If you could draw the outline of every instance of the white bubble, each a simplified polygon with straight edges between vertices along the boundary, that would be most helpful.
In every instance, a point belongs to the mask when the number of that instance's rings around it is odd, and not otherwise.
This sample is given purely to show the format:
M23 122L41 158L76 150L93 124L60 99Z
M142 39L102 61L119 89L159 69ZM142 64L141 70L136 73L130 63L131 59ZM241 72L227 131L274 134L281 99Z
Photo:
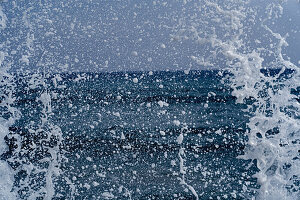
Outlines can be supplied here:
M90 157L86 157L86 160L91 161L92 161L92 158Z
M166 102L159 100L161 101L156 102L158 103L160 107L167 106L168 106L170 105Z
M180 124L180 121L178 120L174 120L173 123L177 126L181 125Z
M113 115L117 117L120 117L120 113L118 112L113 112Z
M183 134L180 134L177 139L177 143L180 144L182 144L183 140Z
M153 73L152 71L148 71L150 72L148 73L150 76L154 74Z
M95 181L93 181L92 185L93 183L93 186L97 187L95 186L99 186L99 183Z
M125 138L125 137L124 133L121 133L121 139L124 140Z
M217 95L213 92L209 92L208 95L208 97L216 96Z
M132 51L131 55L134 56L138 56L138 52L136 51Z
M255 41L256 44L261 44L261 41L257 39Z
M166 49L166 45L162 43L160 46L160 47L164 49L165 47Z
M21 57L20 61L27 64L28 66L29 64L29 56L27 55L22 55L22 59Z
M192 60L196 60L198 59L194 56L190 56Z
M171 166L176 166L176 161L175 160L171 160Z
M137 78L133 78L133 80L131 80L135 83L138 83L138 79Z
M189 74L190 70L188 69L183 71L185 72L184 73L187 75Z
M165 132L164 131L160 131L160 134L164 136L165 134Z
M109 192L103 192L102 195L104 198L111 199L116 197L111 193Z
M158 101L158 104L161 106L159 107L163 107L163 101Z
M85 182L84 186L88 191L90 189L90 185L86 183Z

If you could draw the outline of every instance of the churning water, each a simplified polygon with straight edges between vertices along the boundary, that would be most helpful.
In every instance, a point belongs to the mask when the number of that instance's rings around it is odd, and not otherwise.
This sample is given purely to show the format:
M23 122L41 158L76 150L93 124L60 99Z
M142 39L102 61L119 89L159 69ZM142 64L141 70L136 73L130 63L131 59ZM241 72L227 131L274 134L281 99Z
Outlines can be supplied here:
M299 115L300 83L299 64L298 60L300 25L299 21L300 7L296 1L277 2L269 1L185 1L139 1L107 2L88 1L84 2L4 2L0 3L0 113L0 199L251 199L300 199L300 119Z

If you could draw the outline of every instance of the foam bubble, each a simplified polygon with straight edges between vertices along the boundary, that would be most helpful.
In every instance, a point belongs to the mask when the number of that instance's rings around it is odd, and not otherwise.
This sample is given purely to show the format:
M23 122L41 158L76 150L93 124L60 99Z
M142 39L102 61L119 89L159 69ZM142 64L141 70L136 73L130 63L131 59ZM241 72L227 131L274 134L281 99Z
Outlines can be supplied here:
M131 54L133 56L138 56L138 52L136 51L132 51Z
M138 79L137 78L133 78L132 80L134 83L138 83Z
M166 47L166 45L162 43L160 46L161 48L165 49Z

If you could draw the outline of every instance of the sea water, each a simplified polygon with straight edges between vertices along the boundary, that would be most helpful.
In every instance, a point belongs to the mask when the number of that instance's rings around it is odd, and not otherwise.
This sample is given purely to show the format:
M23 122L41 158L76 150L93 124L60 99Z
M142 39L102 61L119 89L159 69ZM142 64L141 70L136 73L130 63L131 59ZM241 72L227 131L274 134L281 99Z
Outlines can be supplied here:
M105 198L130 199L207 199L228 198L249 199L257 195L260 186L254 174L260 173L256 160L246 160L238 158L245 155L245 149L249 148L247 134L250 130L248 126L255 119L252 111L244 111L256 101L252 99L236 105L237 98L232 95L233 90L222 81L226 77L232 77L229 73L218 71L191 71L187 74L182 72L120 73L72 73L45 75L43 83L32 84L37 75L16 75L15 105L23 115L9 128L5 140L9 148L2 156L15 172L14 190L23 198L41 198L53 190L51 198L57 199L74 198L101 199ZM277 126L267 131L266 138L271 138L279 132ZM294 181L286 188L291 191L298 191L297 177ZM263 74L278 74L280 70L271 70ZM268 173L275 173L276 169L271 166ZM287 70L283 76L289 76L292 72ZM262 139L262 135L258 132L255 137ZM248 154L258 150L251 149ZM47 185L47 181L51 181L51 185Z
M236 157L243 154L246 140L246 124L249 120L249 114L242 111L247 105L235 103L236 98L231 95L232 89L220 82L222 76L218 75L218 71L193 71L188 74L181 72L154 72L152 76L147 73L118 73L102 74L87 73L55 74L44 78L48 88L33 88L25 79L32 79L32 75L17 76L16 104L23 116L11 127L7 138L10 148L5 157L16 172L16 190L21 194L21 198L27 198L34 193L36 197L45 195L46 180L45 176L47 172L37 168L50 170L50 162L54 158L50 151L59 147L55 153L63 157L59 164L61 172L57 176L53 176L54 198L74 198L102 199L106 197L142 199L195 199L194 192L201 198L226 198L239 197L248 198L256 194L252 189L258 188L256 181L252 176L258 169L252 161L241 160ZM42 122L46 115L45 106L40 98L51 94L51 113L47 117L47 122ZM53 124L58 127L64 140L60 141ZM23 147L17 150L14 140L20 136L19 145ZM27 178L31 181L21 187L21 180ZM40 175L40 181L36 180Z
M284 2L232 1L184 1L175 3L180 9L171 11L176 23L171 29L167 23L162 26L172 30L168 38L180 48L175 51L166 47L173 45L161 41L159 46L171 55L189 54L184 58L193 62L183 66L181 70L144 70L145 62L152 62L152 58L128 47L130 62L142 69L138 71L124 69L119 72L99 72L96 67L88 72L73 72L84 70L86 66L77 71L72 67L81 61L76 57L73 63L66 55L62 61L56 49L63 47L64 40L57 36L53 22L56 16L51 15L50 10L65 12L64 6L43 2L33 4L4 2L4 8L0 7L1 48L0 53L0 89L1 93L0 144L1 160L0 165L0 199L299 199L299 133L299 67L293 52L285 52L287 46L298 42L297 37L289 43L289 38L297 36L297 27L292 27L292 17L286 22L280 21L289 9L295 12L296 4ZM103 61L105 71L113 58ZM169 4L154 1L153 5L167 6ZM280 27L293 28L286 34ZM93 29L91 25L82 31ZM193 70L196 64L201 70ZM172 57L176 65L177 57ZM71 24L71 31L76 26Z

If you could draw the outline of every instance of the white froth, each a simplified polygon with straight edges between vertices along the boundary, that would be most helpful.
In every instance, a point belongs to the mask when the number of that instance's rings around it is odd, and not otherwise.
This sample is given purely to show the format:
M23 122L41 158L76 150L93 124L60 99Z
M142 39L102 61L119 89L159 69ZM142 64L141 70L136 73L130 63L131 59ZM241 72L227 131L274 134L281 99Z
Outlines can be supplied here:
M179 120L174 120L173 122L176 126L180 126L180 124L181 124Z
M167 102L163 101L162 102L161 100L157 102L161 108L162 107L164 106L168 107L169 105Z
M183 134L180 134L177 138L177 142L178 144L182 144L183 140Z
M17 199L16 196L17 195L13 192L12 191L14 179L14 175L13 171L7 162L0 160L0 200L13 200ZM7 146L4 140L4 138L8 133L8 128L3 125L5 121L1 117L0 124L0 155L1 155L7 150Z
M116 197L111 193L109 192L103 192L102 195L105 199L111 199Z
M10 166L4 161L1 160L0 163L0 200L15 200L17 199L17 195L13 192L12 191L14 179L14 175L12 170Z

